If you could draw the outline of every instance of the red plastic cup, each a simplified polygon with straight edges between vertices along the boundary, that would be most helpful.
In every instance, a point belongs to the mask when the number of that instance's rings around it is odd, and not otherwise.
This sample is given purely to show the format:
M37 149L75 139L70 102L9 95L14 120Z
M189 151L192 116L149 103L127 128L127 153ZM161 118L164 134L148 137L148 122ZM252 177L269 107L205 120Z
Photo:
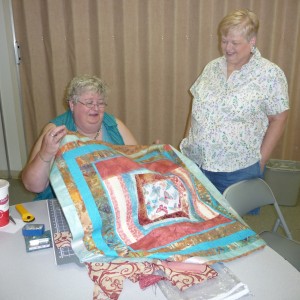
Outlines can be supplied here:
M7 180L1 179L0 180L0 227L6 226L9 222L9 183Z

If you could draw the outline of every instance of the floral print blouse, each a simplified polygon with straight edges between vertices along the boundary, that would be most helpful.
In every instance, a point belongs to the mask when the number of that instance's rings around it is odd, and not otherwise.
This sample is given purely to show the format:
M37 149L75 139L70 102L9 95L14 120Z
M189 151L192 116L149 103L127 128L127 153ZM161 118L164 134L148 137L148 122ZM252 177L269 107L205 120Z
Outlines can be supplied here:
M193 101L191 127L188 137L182 140L180 147L181 151L198 165L207 170L217 172L230 172L248 167L261 159L260 148L268 126L268 115L275 115L289 109L288 88L287 81L283 72L277 65L262 57L257 48L249 62L240 69L234 71L227 80L227 66L225 57L220 57L210 62L193 85L190 90L194 98Z

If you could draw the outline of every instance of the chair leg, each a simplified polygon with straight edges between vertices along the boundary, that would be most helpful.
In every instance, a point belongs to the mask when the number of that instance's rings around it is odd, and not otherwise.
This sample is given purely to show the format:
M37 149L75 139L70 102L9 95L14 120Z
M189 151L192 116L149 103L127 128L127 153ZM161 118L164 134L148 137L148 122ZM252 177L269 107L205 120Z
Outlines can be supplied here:
M276 221L272 230L276 232L277 231L278 231L279 226L283 227L282 226L280 219L278 218Z
M274 206L277 212L278 213L279 219L277 219L275 224L273 230L276 229L275 232L278 228L279 224L282 226L288 238L288 239L293 240L291 233L288 227L282 214L278 204L276 201L274 204Z

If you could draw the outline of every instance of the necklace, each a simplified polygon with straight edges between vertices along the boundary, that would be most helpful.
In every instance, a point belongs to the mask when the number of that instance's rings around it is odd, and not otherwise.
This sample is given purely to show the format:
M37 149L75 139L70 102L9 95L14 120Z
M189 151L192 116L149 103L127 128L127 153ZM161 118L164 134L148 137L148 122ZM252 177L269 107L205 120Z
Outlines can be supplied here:
M94 140L96 140L98 137L102 130L102 125L101 125L97 132L96 133L96 134L93 139ZM79 132L77 128L76 127L76 132Z
M102 127L101 125L95 136L93 139L96 140L98 137L102 129Z

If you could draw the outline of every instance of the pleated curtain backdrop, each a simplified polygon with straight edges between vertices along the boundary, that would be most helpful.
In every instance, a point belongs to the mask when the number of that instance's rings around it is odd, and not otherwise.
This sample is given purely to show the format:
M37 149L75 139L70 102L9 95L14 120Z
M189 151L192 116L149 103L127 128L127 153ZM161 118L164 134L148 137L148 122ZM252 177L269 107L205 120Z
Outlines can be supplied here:
M288 80L291 109L286 131L273 155L274 158L300 160L300 104L300 70L299 66L300 54L300 1L296 0L232 1L210 0L68 0L12 0L16 37L20 45L22 59L20 70L27 145L30 149L45 124L55 116L65 111L64 97L65 87L76 74L94 74L106 81L110 88L107 111L121 119L130 129L141 144L149 144L158 138L164 143L170 143L177 148L184 135L190 113L192 98L188 90L209 61L220 56L217 32L218 22L230 11L237 8L248 8L256 12L260 19L260 27L257 45L263 56L279 65L284 71Z

